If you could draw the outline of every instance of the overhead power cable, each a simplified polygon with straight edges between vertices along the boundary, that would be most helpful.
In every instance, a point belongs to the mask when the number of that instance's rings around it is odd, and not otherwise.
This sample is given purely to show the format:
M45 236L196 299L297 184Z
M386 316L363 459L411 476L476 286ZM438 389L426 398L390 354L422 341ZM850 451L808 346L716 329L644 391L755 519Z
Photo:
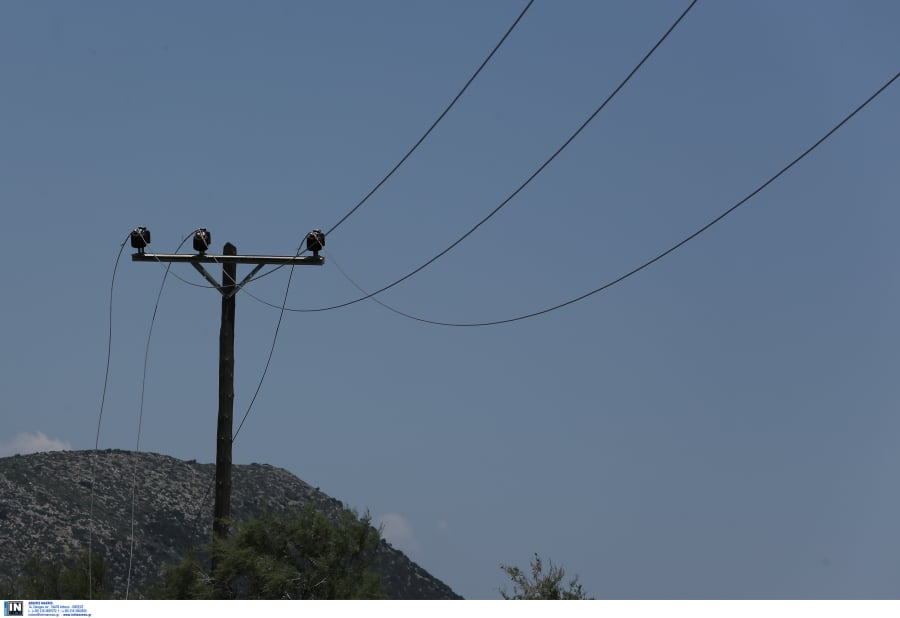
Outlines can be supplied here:
M808 148L742 199L697 230L662 252L615 279L577 297L541 310L505 319L479 322L461 323L440 321L422 318L405 312L388 305L370 294L366 296L388 310L403 317L427 324L451 327L476 327L501 325L543 315L582 301L593 295L608 289L629 278L667 256L697 237L725 218L765 189L817 148L896 81L900 76L899 71L875 92ZM350 283L362 293L367 294L340 266L334 259L333 253L329 252L329 260Z
M150 348L154 326L166 281L170 272L172 263L168 263L162 278L150 322L145 347L140 397L139 415L132 480L131 497L131 504L129 556L126 584L125 598L127 601L130 590L130 583L132 572L134 549L134 541L136 488L138 461L137 455L140 451L140 445L145 399ZM184 237L176 249L176 254L184 244L193 234L193 232Z
M326 238L330 235L360 208L381 188L420 146L450 111L486 66L520 22L535 1L529 0L526 5L490 52L450 102L417 141L413 145L387 173L384 177L375 184L372 189L330 228L325 232ZM284 266L279 265L255 277L254 281L258 280L275 272ZM298 256L305 252L301 243L296 252Z
M96 453L99 447L99 440L108 386L111 357L113 302L116 275L121 256L128 241L130 233L121 244L115 262L110 287L108 318L109 323L106 368L97 425L94 449L91 464L91 491L89 513L88 585L89 597L92 598L92 583L93 579L92 564L93 515L95 488ZM166 269L159 290L151 319L145 348L143 373L141 387L139 416L136 443L136 453L140 451L140 442L143 416L150 345L154 326L162 294L171 264ZM131 533L125 597L127 600L129 594L133 560L137 464L136 458L133 467L131 495ZM190 236L186 236L175 251L177 252Z
M698 0L693 0L612 92L563 143L560 147L514 190L509 196L471 228L447 247L421 265L395 281L359 298L342 303L324 307L312 308L294 308L286 307L282 310L294 312L322 312L346 307L373 297L400 284L423 270L448 253L494 216L532 182L550 163L556 159L612 100L624 87L663 43L695 5ZM249 296L264 304L277 309L283 309L277 305L266 301L244 290Z
M258 396L270 365L274 352L280 329L283 320L285 308L290 289L295 266L290 265L288 281L285 287L284 295L280 313L276 325L272 341L266 362L260 379L246 411L233 435L232 440L236 439L249 415Z
M125 246L130 238L127 234L120 246L114 265L110 286L108 312L108 331L107 354L103 385L98 417L94 448L91 459L91 471L89 513L89 538L88 561L88 573L89 577L88 588L89 601L92 597L92 556L93 522L96 456L99 445L99 440L108 386L111 361L111 349L113 333L113 299L117 269Z
M491 51L451 101L425 132L406 153L393 167L364 197L326 232L326 238L330 235L362 206L395 173L425 140L453 107L503 44L533 4L534 0L530 0L524 8Z

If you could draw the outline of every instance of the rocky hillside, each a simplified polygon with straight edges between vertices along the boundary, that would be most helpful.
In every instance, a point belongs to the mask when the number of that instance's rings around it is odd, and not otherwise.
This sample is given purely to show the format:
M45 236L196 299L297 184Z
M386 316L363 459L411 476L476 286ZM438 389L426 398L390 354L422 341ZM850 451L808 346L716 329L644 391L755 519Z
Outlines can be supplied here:
M163 564L178 561L187 549L201 546L210 539L214 466L155 454L108 450L104 451L64 451L0 458L0 550L7 559L0 564L0 578L14 576L28 556L61 556L88 548L89 530L93 529L93 551L102 555L108 568L114 596L121 598L125 592L131 541L131 507L134 500L134 545L130 591L138 591L157 578ZM304 507L309 504L332 514L344 508L343 504L312 487L285 470L262 464L233 466L232 495L232 517L240 519L266 511L277 512ZM455 599L459 595L382 540L379 565L387 599ZM94 472L93 495L93 522L90 516L92 468Z

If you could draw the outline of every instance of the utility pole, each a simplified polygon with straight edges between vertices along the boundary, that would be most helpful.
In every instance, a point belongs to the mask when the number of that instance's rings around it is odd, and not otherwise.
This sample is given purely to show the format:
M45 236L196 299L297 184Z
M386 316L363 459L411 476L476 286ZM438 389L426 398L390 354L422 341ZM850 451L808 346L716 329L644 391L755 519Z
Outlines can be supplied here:
M215 497L213 523L213 537L226 538L228 531L228 520L230 516L233 414L234 392L234 351L235 313L236 305L234 291L236 280L237 264L227 263L223 267L222 285L220 289L222 297L221 318L219 341L219 387L217 423ZM223 255L230 256L237 255L236 246L227 242L224 246Z
M139 262L174 263L189 263L222 295L221 323L219 341L219 385L216 445L215 497L213 517L213 537L222 539L228 536L228 521L230 514L232 455L233 433L235 301L236 295L259 271L265 265L323 265L325 260L318 252L324 247L325 237L321 230L315 230L306 236L307 249L314 255L305 256L238 255L235 245L226 242L222 255L210 255L206 253L211 243L211 235L205 228L198 229L194 234L193 245L196 254L148 254L143 250L151 242L148 228L138 227L131 234L131 245L138 250L132 256L132 261ZM221 285L203 266L210 263L221 264L223 272ZM256 267L238 283L237 278L237 264L252 264Z

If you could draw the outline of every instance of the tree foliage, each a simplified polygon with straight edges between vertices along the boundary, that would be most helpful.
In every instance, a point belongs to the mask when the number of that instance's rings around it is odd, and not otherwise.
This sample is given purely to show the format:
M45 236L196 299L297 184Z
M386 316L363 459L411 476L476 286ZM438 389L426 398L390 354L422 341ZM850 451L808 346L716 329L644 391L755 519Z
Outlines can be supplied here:
M370 599L383 597L380 576L374 569L377 547L380 541L380 532L373 528L368 513L361 518L349 511L343 511L336 522L312 507L298 513L277 515L266 515L239 523L229 537L213 541L204 552L216 566L212 573L206 570L197 554L191 554L177 564L166 567L162 583L149 593L151 597L173 599Z
M582 600L588 598L576 576L571 579L566 586L562 585L565 575L564 569L554 564L548 559L547 563L548 567L545 573L543 561L536 552L530 563L530 575L518 567L501 564L500 568L511 579L513 586L512 591L508 592L505 588L500 588L500 594L504 599L519 600Z
M95 553L89 558L87 550L78 554L68 555L61 558L44 558L33 556L27 559L21 573L16 577L0 585L0 595L6 598L55 599L101 599L108 598L106 587L106 568L102 557Z

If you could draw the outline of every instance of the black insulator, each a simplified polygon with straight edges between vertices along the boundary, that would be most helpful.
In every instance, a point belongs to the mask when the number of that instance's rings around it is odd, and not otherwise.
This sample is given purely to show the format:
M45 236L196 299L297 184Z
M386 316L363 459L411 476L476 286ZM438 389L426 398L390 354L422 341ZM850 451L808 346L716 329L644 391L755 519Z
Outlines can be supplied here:
M209 231L203 227L195 231L193 239L193 246L194 250L202 254L208 250L211 244L211 235Z
M307 250L312 252L314 257L318 257L318 253L324 248L325 242L325 234L320 230L314 230L307 235L306 240Z
M131 247L138 249L138 253L143 253L144 248L151 243L151 238L149 229L145 227L137 227L130 234Z

